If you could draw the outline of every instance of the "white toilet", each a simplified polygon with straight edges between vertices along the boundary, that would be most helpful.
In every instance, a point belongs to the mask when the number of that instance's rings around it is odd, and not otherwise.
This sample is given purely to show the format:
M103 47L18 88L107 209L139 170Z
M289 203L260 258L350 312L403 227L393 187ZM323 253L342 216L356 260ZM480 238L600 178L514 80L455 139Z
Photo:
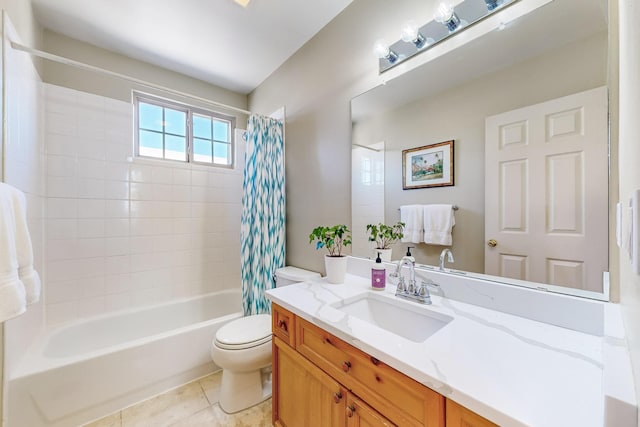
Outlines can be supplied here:
M211 355L214 363L223 370L219 401L220 406L226 413L235 413L257 404L271 397L271 355L272 351L271 334L271 316L267 314L261 314L243 317L230 322L218 329L212 345ZM295 283L302 282L314 277L320 277L319 273L288 266L276 270L276 288Z

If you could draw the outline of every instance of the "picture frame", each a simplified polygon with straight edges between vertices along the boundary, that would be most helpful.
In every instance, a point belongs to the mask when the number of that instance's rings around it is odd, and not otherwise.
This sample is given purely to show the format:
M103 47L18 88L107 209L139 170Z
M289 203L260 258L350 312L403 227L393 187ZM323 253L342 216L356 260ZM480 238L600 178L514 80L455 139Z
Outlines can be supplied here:
M454 186L454 140L403 150L402 152L403 190L450 186Z

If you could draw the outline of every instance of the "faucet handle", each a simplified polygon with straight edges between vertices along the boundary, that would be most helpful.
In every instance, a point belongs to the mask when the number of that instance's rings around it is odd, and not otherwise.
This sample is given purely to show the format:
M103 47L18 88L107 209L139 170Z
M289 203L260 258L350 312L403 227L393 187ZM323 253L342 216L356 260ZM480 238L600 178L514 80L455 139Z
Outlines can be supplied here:
M406 291L412 294L417 293L416 281L412 279L410 280L407 288Z
M404 278L401 276L400 275L398 282L396 292L402 292L406 291L406 287L404 282Z

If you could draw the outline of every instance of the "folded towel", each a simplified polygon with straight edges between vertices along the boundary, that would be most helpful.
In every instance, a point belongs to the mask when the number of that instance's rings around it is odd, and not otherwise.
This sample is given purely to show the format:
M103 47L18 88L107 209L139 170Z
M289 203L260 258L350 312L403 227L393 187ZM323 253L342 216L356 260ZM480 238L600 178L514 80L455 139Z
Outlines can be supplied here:
M400 241L404 242L419 243L423 241L424 228L423 213L423 205L406 205L400 207L401 215L401 221L405 224L403 237Z
M452 228L455 224L455 220L453 206L449 204L433 204L431 205L424 205L423 213L424 229L424 242L429 244L452 246L452 236L451 234Z
M41 290L41 284L39 276L33 267L33 253L32 244L27 224L26 207L25 195L16 189L13 194L14 200L13 206L15 214L16 234L15 241L18 266L18 275L25 288L26 294L26 302L28 305L39 301Z
M19 279L17 254L16 245L16 225L14 205L14 195L16 190L12 187L6 184L0 183L0 322L3 322L22 313L26 310L26 301L24 285Z

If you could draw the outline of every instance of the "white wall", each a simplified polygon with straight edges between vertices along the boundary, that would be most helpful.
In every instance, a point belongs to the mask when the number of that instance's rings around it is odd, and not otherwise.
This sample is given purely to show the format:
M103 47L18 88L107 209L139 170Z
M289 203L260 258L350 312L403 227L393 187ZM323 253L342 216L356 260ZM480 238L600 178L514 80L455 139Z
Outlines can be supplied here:
M244 142L237 141L237 162L234 170L164 161L136 159L130 162L133 150L132 133L133 107L128 103L46 83L47 204L46 209L47 276L46 297L47 325L55 323L240 286L239 244Z
M640 188L640 171L638 167L638 159L640 159L640 94L640 77L637 72L640 68L640 52L638 48L640 41L640 29L637 25L640 15L640 5L635 0L620 0L619 5L620 56L619 87L620 110L619 117L620 134L619 141L619 177L620 183L619 200L624 203L628 203L631 192ZM632 267L627 256L620 256L620 296L628 342L631 354L636 386L636 397L640 399L640 277L633 272Z

